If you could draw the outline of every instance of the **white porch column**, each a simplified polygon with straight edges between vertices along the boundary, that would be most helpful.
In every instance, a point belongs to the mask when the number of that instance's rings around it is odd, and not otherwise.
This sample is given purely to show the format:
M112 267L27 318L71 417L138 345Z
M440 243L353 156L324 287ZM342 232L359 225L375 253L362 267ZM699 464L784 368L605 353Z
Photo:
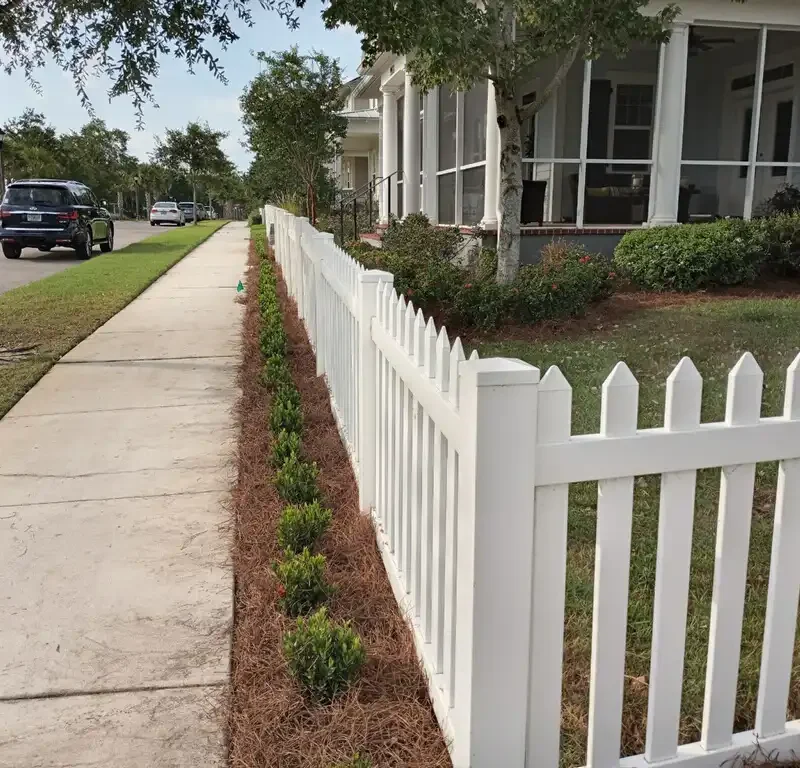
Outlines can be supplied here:
M403 129L403 209L404 215L420 211L419 191L420 163L419 157L420 147L419 94L417 87L413 85L411 73L406 68L404 91Z
M387 178L397 170L397 107L395 94L393 89L382 89L383 99L383 108L381 117L382 157L382 177ZM388 224L390 215L389 196L389 190L391 186L391 209L397 211L396 192L396 178L392 176L392 180L384 181L381 185L381 223Z
M485 186L484 193L484 212L481 224L484 229L493 230L498 229L498 211L499 195L500 135L497 120L497 110L494 84L492 80L487 82L486 146Z
M656 151L651 177L650 194L655 196L651 203L651 215L649 223L653 225L673 224L677 222L683 134L689 33L689 26L685 24L674 24L672 30L671 39L664 47L659 87L660 97L655 116L655 141Z
M433 88L425 96L423 128L424 135L423 144L423 187L422 210L432 223L438 223L438 179L437 175L438 163L438 121L439 117L438 102L439 88Z

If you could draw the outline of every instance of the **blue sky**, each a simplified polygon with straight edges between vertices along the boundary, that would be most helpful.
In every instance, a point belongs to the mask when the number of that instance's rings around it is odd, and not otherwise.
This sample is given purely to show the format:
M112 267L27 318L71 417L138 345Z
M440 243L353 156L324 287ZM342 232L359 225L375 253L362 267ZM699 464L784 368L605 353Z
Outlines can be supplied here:
M300 25L296 31L289 30L278 16L253 3L255 27L249 29L242 25L237 29L241 39L218 55L229 82L225 86L204 70L198 69L194 75L188 73L184 63L171 59L162 61L160 75L152 91L159 108L145 107L145 130L137 132L134 111L129 100L120 97L109 103L107 95L108 82L98 79L90 81L88 89L95 111L110 127L123 129L131 135L129 146L130 152L144 161L153 147L155 136L163 134L165 128L181 127L191 120L207 121L212 128L229 132L223 147L234 162L244 171L249 163L249 153L240 144L243 137L239 116L238 99L246 85L259 70L259 65L250 52L283 50L297 43L302 51L318 50L339 59L346 79L354 74L360 58L360 42L357 34L349 29L325 30L320 17L322 4L312 1L298 13ZM0 123L16 116L29 106L43 114L61 133L77 129L90 118L77 99L70 77L54 66L48 66L37 74L43 90L41 96L35 93L20 74L0 75L1 110Z

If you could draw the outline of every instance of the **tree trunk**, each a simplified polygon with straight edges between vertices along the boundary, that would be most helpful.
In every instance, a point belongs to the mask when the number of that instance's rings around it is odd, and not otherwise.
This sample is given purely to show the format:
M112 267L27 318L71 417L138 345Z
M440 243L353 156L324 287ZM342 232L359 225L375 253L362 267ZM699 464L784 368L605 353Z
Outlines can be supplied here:
M193 193L192 191L193 197L193 225L197 225L198 223L197 206L196 183L194 181L192 184Z
M308 207L309 217L312 227L316 225L317 212L316 211L316 193L313 185L308 185Z
M137 184L134 188L135 194L135 220L139 220L140 216L139 199L139 189Z
M151 193L149 190L145 190L145 200L147 212L148 217L149 217L149 213L151 209Z
M117 205L118 213L120 220L123 216L123 193L121 189L117 189Z
M510 283L516 277L520 260L520 227L522 194L521 127L515 99L506 97L498 91L497 96L497 118L500 131L500 219L498 237L498 254L497 281L502 284Z

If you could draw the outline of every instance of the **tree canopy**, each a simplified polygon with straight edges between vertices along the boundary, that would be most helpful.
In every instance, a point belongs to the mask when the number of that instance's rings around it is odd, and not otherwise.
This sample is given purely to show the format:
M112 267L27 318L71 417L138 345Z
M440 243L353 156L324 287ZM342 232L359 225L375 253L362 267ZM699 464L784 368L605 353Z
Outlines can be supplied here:
M320 184L324 183L327 167L335 157L347 129L347 120L340 113L343 107L341 70L337 61L321 53L303 55L295 48L270 55L260 52L257 57L264 65L264 69L246 88L240 100L248 143L261 167L268 169L269 177L273 182L283 179L286 188L275 191L290 192L296 185L292 179L293 174L300 181L307 200L307 210L313 223L316 218L316 206Z
M519 232L522 179L520 128L523 122L541 109L554 94L577 58L595 59L605 53L623 57L635 41L662 42L668 38L666 27L678 11L672 4L652 15L642 14L648 0L484 0L480 3L458 0L332 0L323 15L328 26L351 24L363 35L363 48L367 64L384 51L406 56L416 83L426 89L439 85L452 85L466 90L480 80L489 79L494 83L501 142L501 223L498 241L498 280L511 281L519 266ZM554 74L533 103L523 105L520 87L524 73L545 62L554 62Z
M67 178L80 181L90 186L98 198L107 200L122 215L142 215L138 193L142 192L148 210L152 200L161 197L184 200L192 196L192 183L181 167L169 167L156 159L140 163L128 150L129 135L124 131L108 128L102 120L92 118L78 131L60 134L47 121L44 115L29 109L4 124L5 139L3 157L7 181L24 178ZM200 179L201 191L219 201L230 200L241 201L245 199L245 192L241 178L232 163L224 154L216 156L214 168Z
M190 121L185 129L171 129L167 131L164 139L157 139L157 146L154 155L155 159L174 174L184 176L192 186L192 201L197 203L197 185L203 182L207 182L215 177L233 174L233 167L220 146L220 142L227 137L227 133L211 129L208 125ZM194 223L198 222L195 216Z
M84 104L90 104L85 85L87 77L102 73L111 79L109 98L129 94L141 115L142 104L152 100L152 83L159 73L161 57L171 56L184 60L191 71L200 64L224 82L225 75L213 48L224 48L238 39L235 24L253 26L250 0L129 0L123 3L103 3L96 0L11 0L0 6L0 65L7 72L21 70L29 81L35 84L35 71L51 60L71 74ZM258 6L274 11L292 27L298 26L294 8L303 6L305 0L259 0Z

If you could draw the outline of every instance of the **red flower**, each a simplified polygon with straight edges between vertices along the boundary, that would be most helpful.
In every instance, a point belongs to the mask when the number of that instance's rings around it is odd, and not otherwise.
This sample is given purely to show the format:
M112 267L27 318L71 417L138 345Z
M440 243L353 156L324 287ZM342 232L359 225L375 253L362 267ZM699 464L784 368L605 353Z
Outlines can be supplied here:
M406 293L407 293L408 296L412 296L413 294L414 293L412 289L408 289Z
M608 278L613 279L616 277L616 273L612 271L608 273Z
M284 597L286 593L286 589L285 588L282 584L278 586L278 594L280 598Z
M553 285L552 283L551 289L554 291L558 290L558 285L554 283Z
M591 259L591 255L585 255L579 259L579 263L584 264L588 263Z
M469 289L473 288L471 283L468 283L464 285L464 288Z

